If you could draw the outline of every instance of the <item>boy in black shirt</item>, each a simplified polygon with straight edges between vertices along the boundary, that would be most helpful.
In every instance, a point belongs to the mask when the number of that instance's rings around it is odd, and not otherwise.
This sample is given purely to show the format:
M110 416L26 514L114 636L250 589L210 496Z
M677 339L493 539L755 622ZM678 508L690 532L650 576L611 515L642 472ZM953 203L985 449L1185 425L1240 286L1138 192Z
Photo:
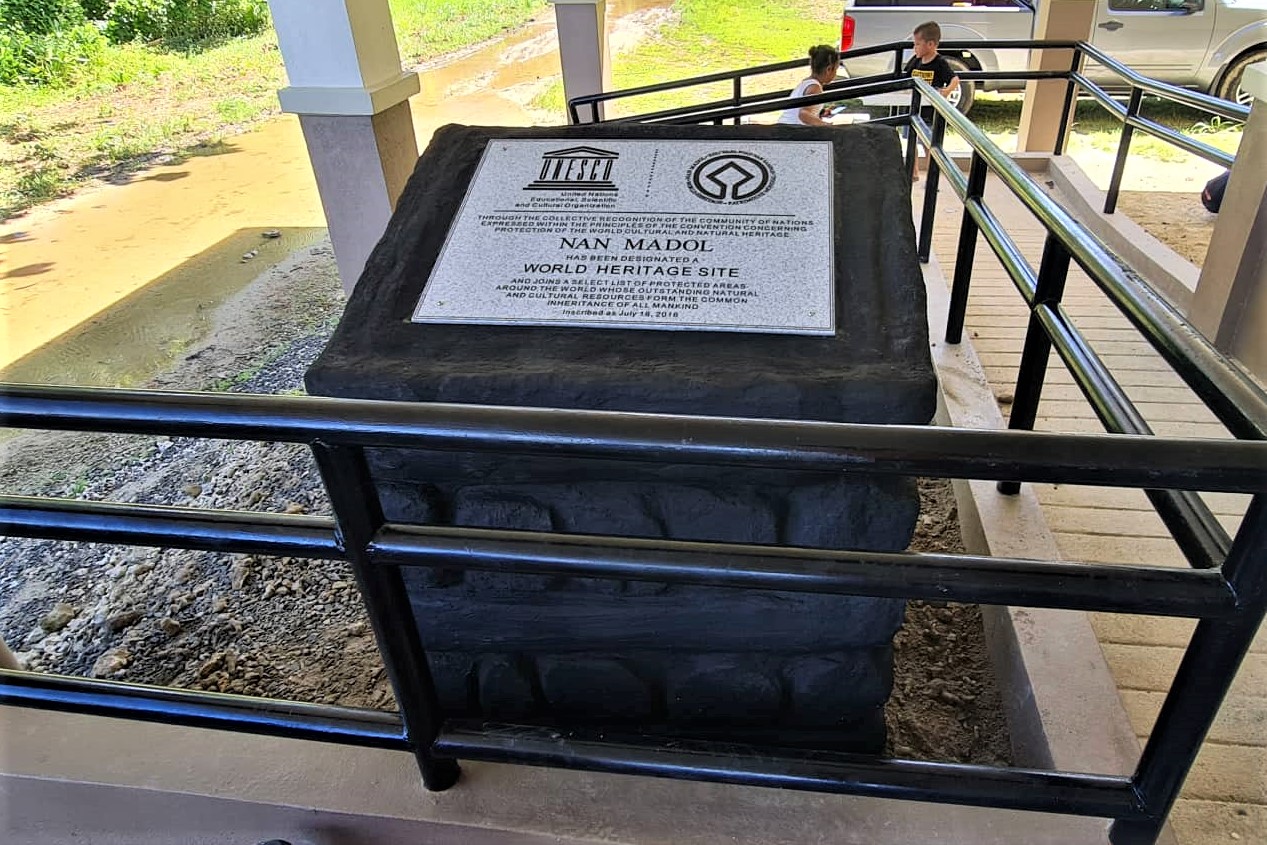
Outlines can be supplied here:
M928 21L917 26L913 33L914 55L904 68L904 72L914 77L921 78L935 89L943 96L947 96L957 89L960 81L945 58L938 53L938 48L941 38L941 30L936 22ZM926 107L921 110L921 118L931 125L934 111L931 107ZM912 177L913 181L918 181L919 177L918 159Z

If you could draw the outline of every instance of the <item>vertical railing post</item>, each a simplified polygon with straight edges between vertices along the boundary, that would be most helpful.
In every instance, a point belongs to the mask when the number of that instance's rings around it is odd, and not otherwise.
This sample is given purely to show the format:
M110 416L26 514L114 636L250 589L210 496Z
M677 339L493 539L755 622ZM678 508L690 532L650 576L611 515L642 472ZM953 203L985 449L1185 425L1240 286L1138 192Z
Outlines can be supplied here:
M440 727L440 711L427 659L398 566L380 567L370 564L366 553L370 542L385 520L362 448L314 443L312 449L335 514L338 532L365 602L384 663L400 707L403 723L427 790L442 791L457 783L460 771L456 760L436 757L430 751Z
M924 186L924 198L921 216L918 254L920 262L927 263L930 259L940 173L940 167L932 151L940 149L944 141L945 119L939 110L934 112L929 153L929 165Z
M1115 211L1126 162L1128 156L1134 128L1130 121L1138 115L1142 97L1142 89L1133 86L1118 149L1104 208L1104 214L1111 214Z
M1245 656L1267 612L1267 494L1259 493L1252 501L1221 571L1240 605L1233 617L1200 621L1193 634L1141 756L1132 782L1150 818L1144 821L1116 821L1109 830L1112 845L1153 845L1158 835Z
M741 105L742 95L742 76L736 76L733 80L732 99L733 105L737 108ZM732 121L734 125L740 125L741 121L741 117L736 116Z
M1062 155L1067 141L1076 101L1077 83L1073 76L1080 72L1082 61L1082 52L1080 46L1073 47L1065 98L1055 143L1053 150L1053 155Z
M1008 424L1009 429L1032 430L1036 420L1051 349L1051 341L1037 315L1038 308L1044 304L1059 303L1063 295L1070 264L1070 254L1054 234L1048 233L1037 276L1034 300L1032 304ZM997 488L1001 493L1013 495L1019 492L1020 482L1004 481L998 483Z
M902 61L905 47L897 47L894 52L894 62L892 74L894 78L902 78Z
M985 162L979 152L974 151L969 171L950 299L945 339L947 343L956 344L961 342L977 239L978 227L969 210L970 204L980 201L984 193L988 170Z
M921 101L921 96L918 88L912 86L911 93L911 104L908 116L908 131L907 146L905 158L907 172L914 175L916 163L918 138L915 125L915 121L919 113Z

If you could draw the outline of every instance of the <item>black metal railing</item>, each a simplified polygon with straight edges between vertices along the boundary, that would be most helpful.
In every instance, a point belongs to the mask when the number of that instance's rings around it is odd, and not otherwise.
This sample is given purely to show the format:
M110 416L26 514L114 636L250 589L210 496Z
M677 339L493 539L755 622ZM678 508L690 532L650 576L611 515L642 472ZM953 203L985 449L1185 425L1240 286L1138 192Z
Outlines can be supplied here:
M1075 50L1069 73L1069 92L1067 102L1071 102L1079 87L1095 98L1106 110L1123 124L1116 157L1104 208L1105 214L1114 213L1134 131L1139 130L1213 163L1230 169L1235 156L1140 115L1143 94L1149 94L1218 116L1241 122L1247 119L1249 111L1247 107L1198 92L1187 90L1146 78L1111 58L1092 45L1080 43ZM1082 72L1081 63L1084 56L1093 60L1111 72L1129 87L1129 101L1125 108ZM1061 148L1067 135L1067 126L1061 126Z
M1237 438L1267 439L1267 418L1244 412L1262 393L1253 380L1215 350L1148 286L1139 284L1095 237L1042 192L1011 158L926 83L906 77L881 82L850 81L843 87L804 97L684 113L665 118L653 113L654 122L685 123L715 122L774 110L835 102L845 90L851 97L910 90L912 98L910 112L870 122L913 127L907 138L907 167L913 167L918 138L931 152L918 243L919 256L926 261L930 255L940 178L943 173L965 206L951 293L946 340L957 344L961 338L978 235L983 235L1032 311L1008 427L1031 430L1035 421L1050 352L1055 348L1109 432L1148 435L1152 430L1060 304L1070 260L1076 261ZM1206 569L1225 557L1231 539L1199 497L1182 491L1148 490L1147 495L1192 566ZM1036 273L983 200L986 177L992 171L1045 227L1049 234L1040 267ZM942 145L947 127L952 127L973 150L968 175L962 173ZM1047 48L1076 49L1085 46L1074 42L1046 42ZM931 128L920 116L921 105L935 112ZM1017 485L1005 482L999 486L1003 492L1016 493ZM1163 91L1173 87L1149 81L1149 90ZM1204 96L1175 89L1191 99ZM1005 42L1015 46L1043 42ZM1106 56L1095 60L1117 64ZM1079 82L1070 78L1070 90Z
M1073 107L1081 89L1123 125L1103 210L1107 215L1115 211L1133 136L1136 129L1215 164L1230 168L1235 156L1141 115L1144 94L1150 95L1240 123L1247 119L1248 107L1144 77L1086 42L1054 40L943 41L939 49L949 54L985 50L1033 50L1068 51L1071 59L1067 70L964 71L958 74L963 82L1013 82L1037 80L1066 80L1067 87L1053 154L1061 155L1067 144ZM744 116L770 111L769 105L791 108L790 89L743 95L744 81L809 65L807 59L799 59L572 98L567 105L570 122L579 123L582 108L588 108L591 122L599 122L602 105L649 94L683 90L726 81L732 82L733 94L727 98L618 118L605 122L740 122ZM902 58L911 47L910 42L893 42L842 52L842 61L892 53L893 65L888 73L836 81L824 87L830 98L797 100L800 104L826 103L886 93L905 88L873 88L874 83L904 79ZM1084 65L1088 59L1100 65L1117 80L1109 88L1129 95L1125 107L1085 73ZM872 122L889 123L902 122L887 118ZM747 106L753 110L735 111Z
M0 533L14 536L346 560L355 572L401 709L398 715L0 670L0 702L412 750L429 789L447 789L459 777L458 758L1108 817L1116 845L1154 842L1267 608L1267 395L1122 267L977 129L922 81L887 79L853 86L856 91L910 91L912 112L881 120L913 127L907 157L920 137L931 152L926 202L934 204L941 172L965 204L947 340L959 342L978 232L989 242L1032 310L1010 429L1001 431L777 421L586 411L0 385L0 417L6 427L291 442L311 446L335 511L334 519L0 495ZM977 766L774 748L450 720L438 706L423 644L403 587L402 568L417 566L956 601L1186 617L1200 620L1135 772L1130 776ZM571 456L669 463L908 475L1125 487L1148 490L1191 564L1189 568L961 555L846 551L393 524L384 519L364 451L379 446ZM1066 274L1074 262L1086 271L1237 438L1197 440L1154 437L1060 304ZM1113 435L1070 435L1030 431L1046 362L1054 347ZM987 206L982 188L991 171L1049 230L1044 260L1035 272ZM1243 492L1254 496L1234 539L1210 524L1196 491ZM667 117L668 122L713 121L788 105L783 100ZM940 143L949 125L974 149L968 176L959 172ZM923 226L919 245L927 257L932 228ZM935 110L931 128L919 117L921 103ZM840 99L832 90L797 105Z
M0 411L7 427L297 442L312 446L335 510L335 519L0 496L0 529L4 535L348 560L356 573L400 704L403 734L391 715L18 672L0 672L0 703L413 750L429 789L446 789L459 775L455 759L464 758L1111 817L1120 825L1119 843L1151 841L1267 604L1263 551L1267 546L1267 443L705 418L641 414L6 385L0 391ZM1133 778L887 759L617 736L447 721L438 706L401 578L403 566L452 567L543 575L568 575L856 595L895 596L1194 617L1203 620L1165 708L1147 753ZM1253 493L1256 498L1223 565L1205 570L960 555L839 551L386 524L368 473L364 448L375 445L569 455L630 460ZM1252 414L1267 416L1267 399L1260 399Z
M719 123L777 109L802 107L884 92L911 91L910 112L870 122L911 127L906 146L907 167L914 165L917 139L929 149L930 160L918 244L921 260L929 260L940 176L944 174L964 206L945 338L950 344L961 341L978 235L983 236L1031 310L1008 427L1015 432L1033 430L1050 353L1055 349L1108 432L1148 438L1152 430L1061 304L1069 267L1078 264L1236 438L1267 447L1267 411L1262 390L1248 375L1218 352L1154 291L1124 269L1103 244L1042 192L1012 159L925 82L906 78L879 80L873 77L834 84L821 94L793 99L764 95L738 105L711 103L629 118L665 123ZM1132 779L1136 795L1151 812L1148 821L1119 816L1112 829L1114 843L1153 842L1208 729L1232 676L1218 675L1212 698L1202 686L1216 677L1203 674L1204 659L1234 672L1267 608L1267 594L1250 599L1238 591L1238 606L1257 608L1238 623L1205 620L1198 627ZM1063 144L1078 86L1086 87L1100 102L1113 102L1125 124L1107 210L1112 211L1131 137L1129 130L1138 128L1223 164L1231 157L1138 116L1139 101L1145 92L1242 120L1248 112L1242 107L1142 78L1085 43L1026 42L1007 45L1072 50L1070 70L1057 74L1068 81L1059 143ZM1263 518L1267 499L1257 494L1235 539L1230 537L1195 492L1162 485L1141 485L1194 572L1227 572L1227 563L1243 552L1256 590L1267 588L1267 549L1249 550L1266 539L1263 526L1250 528L1250 521ZM984 188L992 173L1048 231L1039 268L1031 266L984 199ZM1131 106L1123 109L1080 72L1084 56L1101 63L1131 86ZM973 150L966 176L954 163L942 142L951 127ZM1031 73L964 73L962 79L1055 78ZM999 482L1002 493L1017 492L1019 478ZM934 110L931 127L921 118L921 106ZM1149 614L1159 613L1163 602L1150 602Z

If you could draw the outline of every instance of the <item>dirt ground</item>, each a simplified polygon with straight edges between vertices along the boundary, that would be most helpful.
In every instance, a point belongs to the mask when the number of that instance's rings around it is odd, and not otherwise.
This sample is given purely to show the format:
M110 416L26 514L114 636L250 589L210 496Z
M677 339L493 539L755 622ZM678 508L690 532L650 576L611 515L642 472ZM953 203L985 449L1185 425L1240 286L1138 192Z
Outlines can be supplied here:
M350 571L337 562L10 539L0 541L0 633L32 670L251 695L387 709L396 707ZM297 446L152 437L26 433L0 443L0 488L7 492L98 500L293 513L330 513L311 456ZM929 759L1004 764L1009 760L1006 726L985 649L978 608L912 602L896 645L894 692L887 714L891 752ZM273 394L299 392L304 369L324 344L342 303L329 243L301 251L268 272L224 306L207 341L151 385L165 389L204 389L238 372L236 391ZM948 483L921 482L922 510L915 549L961 551L954 500Z
M1119 196L1118 210L1198 268L1204 263L1217 216L1205 210L1198 196L1190 193L1173 193L1161 191L1122 191Z

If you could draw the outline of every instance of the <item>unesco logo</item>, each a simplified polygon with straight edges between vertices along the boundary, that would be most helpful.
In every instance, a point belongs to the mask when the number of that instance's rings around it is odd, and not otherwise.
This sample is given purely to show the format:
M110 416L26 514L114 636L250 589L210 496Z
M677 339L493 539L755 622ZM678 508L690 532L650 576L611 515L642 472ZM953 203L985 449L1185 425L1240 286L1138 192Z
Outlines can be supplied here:
M611 179L612 167L619 158L618 153L588 146L577 146L543 153L541 168L537 178L523 189L537 191L562 191L617 192L617 187Z
M751 153L736 151L726 151L701 158L692 165L688 177L689 188L695 195L710 202L722 204L737 204L749 202L765 194L774 184L774 172L769 163L761 157Z

